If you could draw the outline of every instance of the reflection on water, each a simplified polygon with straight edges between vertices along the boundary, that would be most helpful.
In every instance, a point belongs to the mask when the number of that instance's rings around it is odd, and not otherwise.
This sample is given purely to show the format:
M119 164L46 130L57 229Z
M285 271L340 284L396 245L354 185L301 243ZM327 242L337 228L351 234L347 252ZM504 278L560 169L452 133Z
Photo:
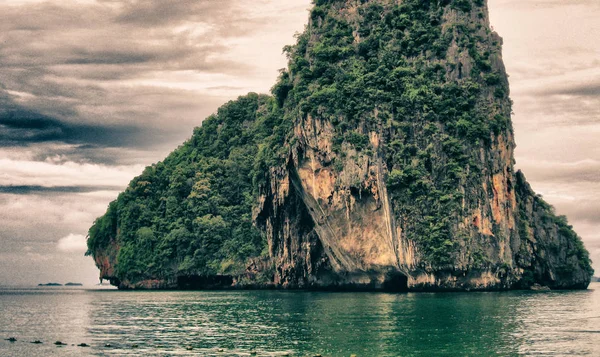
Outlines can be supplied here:
M77 356L86 355L171 356L175 355L248 356L252 350L260 356L304 356L318 354L329 356L444 356L580 355L600 356L600 284L593 284L589 291L537 293L529 292L416 294L278 292L274 291L212 292L132 292L55 289L0 289L0 338L17 337L17 342L0 341L0 356ZM58 339L69 346L56 347L52 343ZM92 345L88 348L73 346L82 342ZM27 341L42 340L45 344L35 345Z

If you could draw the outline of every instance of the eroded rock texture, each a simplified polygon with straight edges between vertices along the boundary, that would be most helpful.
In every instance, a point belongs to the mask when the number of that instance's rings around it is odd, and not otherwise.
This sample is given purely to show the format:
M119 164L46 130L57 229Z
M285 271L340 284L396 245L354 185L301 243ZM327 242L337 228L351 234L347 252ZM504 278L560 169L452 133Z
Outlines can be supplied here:
M461 125L472 127L456 131L456 124L443 117L445 108L428 110L408 103L403 113L395 107L394 98L357 98L371 105L359 119L344 127L368 139L368 150L359 150L340 130L340 121L350 121L343 111L328 111L325 107L296 118L292 146L285 166L271 171L270 185L264 189L257 220L268 235L272 255L276 260L276 282L284 286L296 287L340 285L361 288L385 288L406 280L406 288L417 290L442 289L504 289L529 286L533 281L556 288L579 288L587 286L591 275L587 255L573 232L529 187L522 174L514 171L514 136L510 122L511 104L508 94L508 82L501 56L501 38L490 30L485 3L462 2L466 7L455 6L457 2L434 2L402 6L390 1L348 2L327 2L313 10L310 25L290 56L305 59L313 66L319 65L314 49L327 42L327 35L342 22L353 30L352 46L360 52L361 44L376 36L380 42L388 29L389 43L375 45L377 70L389 77L399 68L386 63L382 56L400 53L402 70L410 76L426 76L429 71L437 71L438 77L432 76L424 89L405 85L401 90L433 90L433 94L423 94L423 107L434 101L443 102L469 117ZM404 48L397 35L411 36L410 30L425 29L431 33L434 26L448 48L439 55L430 53L436 42L413 57L402 55ZM405 11L426 12L433 26L418 27L419 15L402 25L374 26L361 36L366 16L375 16L374 22L393 22L412 17ZM416 166L414 160L429 161L419 177L408 177L412 182L390 183L390 173L397 172L401 177ZM395 157L394 146L415 151L400 159ZM293 58L290 71L291 82L297 87L305 84L295 78ZM448 186L445 181L457 165L458 177ZM474 88L468 103L455 99ZM452 152L456 137L461 157L456 161ZM458 204L435 207L441 200L458 200ZM415 192L420 188L413 181L425 180L425 192ZM485 131L480 137L470 137L469 129ZM444 237L432 241L419 235L440 235ZM386 85L374 82L372 87L386 91ZM334 149L336 137L342 137L341 148ZM456 85L457 91L444 91L451 85ZM321 82L311 78L307 86ZM326 82L319 87L331 88Z

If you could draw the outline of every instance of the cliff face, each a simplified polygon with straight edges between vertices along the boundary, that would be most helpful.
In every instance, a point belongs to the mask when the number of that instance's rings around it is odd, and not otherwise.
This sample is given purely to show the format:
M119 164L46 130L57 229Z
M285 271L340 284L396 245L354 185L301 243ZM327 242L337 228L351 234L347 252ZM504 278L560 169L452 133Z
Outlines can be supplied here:
M441 289L506 289L539 283L555 288L586 287L590 277L589 261L580 241L563 220L555 217L548 205L535 195L521 174L514 171L514 137L510 121L511 109L507 78L501 56L501 38L490 30L487 7L483 1L404 1L400 3L387 1L317 2L308 27L295 48L290 49L290 68L283 78L290 86L285 107L295 121L291 150L285 165L272 171L257 213L257 221L268 235L270 254L277 260L276 282L284 286L296 287L333 285L370 288ZM310 103L317 93L332 97ZM373 70L379 78L368 78ZM351 92L358 86L362 93ZM304 229L296 229L299 221Z
M173 184L173 170L136 179L131 186L158 192L136 202L149 212L146 222L130 222L131 200L119 198L106 230L90 230L90 250L104 277L123 287L190 287L239 286L301 288L342 288L402 290L461 290L527 288L536 283L554 288L586 288L593 274L586 249L563 217L555 217L551 207L533 192L522 174L514 171L514 139L507 77L501 58L501 38L490 30L485 0L426 1L404 0L336 1L318 0L311 12L309 24L295 46L287 48L289 66L273 89L274 99L262 99L249 110L225 110L197 131L191 141L164 162L170 166L215 160L236 161L236 165L223 164L222 177L251 181L245 192L232 198L222 192L234 186L218 186L219 177L202 181L202 174L211 165L197 165L182 175L183 184L172 203L187 206L178 218L169 209L168 186ZM122 245L146 251L150 258L130 263ZM251 245L239 253L247 234L254 237ZM256 227L235 233L240 222ZM215 140L224 146L204 151ZM241 168L245 176L232 177ZM239 151L247 153L240 162Z

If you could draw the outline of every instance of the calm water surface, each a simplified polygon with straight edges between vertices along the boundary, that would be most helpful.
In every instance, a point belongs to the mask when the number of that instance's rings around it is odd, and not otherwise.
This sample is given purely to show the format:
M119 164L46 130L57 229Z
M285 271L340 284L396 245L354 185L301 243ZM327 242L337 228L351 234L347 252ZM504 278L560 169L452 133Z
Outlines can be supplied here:
M32 289L0 288L0 356L249 356L253 350L260 356L311 356L318 353L324 356L369 356L600 356L600 284L594 282L588 291L538 293L532 292L403 294L282 292L270 291L218 292L130 292L56 288L38 288ZM53 346L56 339L68 343L65 347ZM13 336L19 340L14 343L2 340ZM90 344L88 348L72 346L83 342ZM44 341L41 345L30 344L34 340Z

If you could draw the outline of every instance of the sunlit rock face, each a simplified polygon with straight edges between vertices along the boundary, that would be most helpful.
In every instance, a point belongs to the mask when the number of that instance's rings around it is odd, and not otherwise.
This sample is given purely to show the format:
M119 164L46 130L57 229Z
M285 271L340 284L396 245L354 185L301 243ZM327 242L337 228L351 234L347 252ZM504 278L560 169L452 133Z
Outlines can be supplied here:
M501 55L501 38L490 29L486 2L481 0L427 1L338 1L316 0L306 31L298 37L297 45L286 48L290 63L273 89L274 97L248 111L253 119L242 120L249 133L268 131L270 136L247 141L261 148L253 162L246 162L252 174L251 207L243 206L264 241L254 248L262 255L226 256L210 263L189 263L188 256L178 256L179 262L154 273L125 274L118 266L123 218L115 218L109 244L91 249L103 277L124 288L280 287L285 288L395 290L483 290L527 288L537 284L556 289L586 288L593 274L586 249L563 217L556 217L551 207L532 191L523 174L514 170L514 142L508 81ZM169 250L169 231L154 225L154 236ZM184 202L193 212L195 183L189 173L191 192ZM212 145L199 130L192 139L195 145ZM197 151L180 149L171 155L183 158ZM220 135L229 122L225 117L216 128ZM224 226L236 226L224 216ZM191 224L188 231L204 229ZM153 179L144 180L152 187Z

